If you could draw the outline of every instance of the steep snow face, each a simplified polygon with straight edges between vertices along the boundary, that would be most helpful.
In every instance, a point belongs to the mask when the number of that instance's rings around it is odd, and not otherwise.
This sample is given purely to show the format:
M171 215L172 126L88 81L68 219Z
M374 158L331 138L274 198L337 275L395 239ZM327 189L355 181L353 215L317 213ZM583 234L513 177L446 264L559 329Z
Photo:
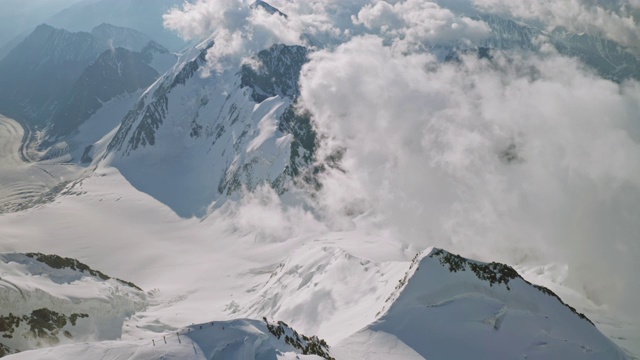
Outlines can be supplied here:
M237 196L245 187L250 190L261 184L267 184L283 194L295 173L312 161L315 138L309 120L293 113L292 106L298 93L297 83L300 70L306 59L306 49L301 47L276 45L259 53L251 65L244 65L241 69L203 77L201 71L205 64L206 49L194 49L182 59L180 63L149 88L125 118L109 146L110 153L102 164L115 166L135 187L168 205L181 216L203 216L215 201Z
M146 62L160 74L163 74L176 64L178 58L177 55L171 52L167 49L154 41L149 41L140 51L144 58Z
M124 320L145 307L145 294L133 284L112 278L75 260L49 255L12 253L14 254L0 254L0 330L1 335L0 348L9 353L67 343L102 340L115 340L121 336Z
M285 321L292 324L304 332L315 334L332 342L345 338L373 322L379 314L380 308L406 270L406 262L394 262L378 263L368 259L357 257L342 249L333 247L305 246L289 255L275 270L266 284L256 293L255 298L242 308L229 307L229 312L234 316L260 317L264 316Z
M308 337L297 332L284 323L271 323L265 320L238 319L240 320L214 322L195 325L159 337L153 340L118 342L101 342L90 344L67 345L49 349L25 352L8 357L7 359L38 359L42 360L69 359L118 360L125 359L134 360L171 359L194 360L263 360L292 359L313 360L332 359L327 344L316 337Z
M395 348L408 358L445 359L488 358L567 359L632 359L596 328L586 317L564 303L548 289L530 284L521 278L516 271L505 265L494 263L489 264L472 261L439 249L433 249L423 258L416 257L405 277L401 279L395 292L391 294L378 320L339 345L338 355L376 359L375 353L384 348Z

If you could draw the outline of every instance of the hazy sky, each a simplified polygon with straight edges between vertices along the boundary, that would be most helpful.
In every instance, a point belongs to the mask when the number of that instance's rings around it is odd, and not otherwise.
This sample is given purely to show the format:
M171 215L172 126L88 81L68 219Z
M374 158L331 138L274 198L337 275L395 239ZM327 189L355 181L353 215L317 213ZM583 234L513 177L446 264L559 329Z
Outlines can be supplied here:
M63 9L82 0L0 0L0 48L21 33L41 23L49 17Z

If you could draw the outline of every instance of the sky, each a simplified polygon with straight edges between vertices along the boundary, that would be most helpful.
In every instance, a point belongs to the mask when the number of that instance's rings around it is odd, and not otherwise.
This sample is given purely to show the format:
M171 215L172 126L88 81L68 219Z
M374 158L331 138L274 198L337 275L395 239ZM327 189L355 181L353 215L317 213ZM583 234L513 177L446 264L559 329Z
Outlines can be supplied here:
M603 1L492 0L450 1L407 0L401 1L349 0L272 1L288 18L261 11L250 11L246 1L200 0L165 14L165 25L188 38L207 38L216 42L207 54L213 72L233 68L250 54L276 43L307 45L315 49L301 76L299 108L310 113L322 138L320 159L346 148L340 169L323 174L323 193L315 200L315 215L333 229L348 229L354 216L375 217L376 225L417 249L437 245L473 258L517 264L556 263L569 268L566 284L582 292L596 304L610 305L635 316L640 285L634 277L638 270L640 201L640 86L636 81L616 83L603 79L577 59L562 56L543 38L538 41L539 52L495 51L491 60L464 54L459 62L442 63L431 49L432 43L471 48L490 36L489 25L473 17L479 10L534 24L549 32L560 27L570 32L587 33L628 46L639 46L640 26L636 25L640 4L637 0Z
M0 47L1 47L23 32L38 25L54 14L82 0L0 0Z

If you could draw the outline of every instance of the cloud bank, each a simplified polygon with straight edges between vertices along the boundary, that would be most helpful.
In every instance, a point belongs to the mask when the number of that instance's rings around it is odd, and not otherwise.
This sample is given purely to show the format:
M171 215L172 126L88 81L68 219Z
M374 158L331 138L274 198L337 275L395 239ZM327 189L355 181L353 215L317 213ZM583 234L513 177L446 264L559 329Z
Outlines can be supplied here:
M252 9L246 0L198 0L166 14L164 24L187 37L214 40L216 44L207 55L212 70L234 69L239 60L274 43L307 45L315 50L301 77L301 106L310 113L323 138L319 158L343 148L347 149L341 164L343 171L328 171L323 177L323 192L316 197L313 217L300 208L286 209L275 195L267 192L249 196L234 211L239 226L261 234L262 239L280 239L297 234L349 228L354 217L370 216L389 235L418 249L434 245L475 258L518 264L565 264L570 271L564 283L589 297L595 303L626 310L633 316L640 285L635 279L640 248L640 126L640 85L634 81L618 84L602 79L576 59L561 56L552 50L537 54L513 51L493 52L491 59L480 58L473 52L460 54L459 61L443 62L439 47L472 48L491 33L487 24L451 10L447 1L408 0L402 1L348 0L270 1L289 17ZM640 1L624 0L606 3L593 0L548 1L469 0L477 9L541 23L550 28L562 26L569 30L594 32L628 45L637 44L640 33L635 21Z
M502 14L525 20L536 20L547 26L550 31L556 27L562 27L572 32L582 33L584 32L608 38L627 46L640 47L640 4L639 0L565 0L561 1L547 0L472 0L474 5L479 9L486 12Z
M472 55L463 56L461 62L441 63L428 54L404 55L385 45L380 38L369 36L352 40L333 51L315 52L301 79L303 104L313 115L319 130L329 138L323 149L328 152L339 146L347 149L343 163L348 176L339 173L326 175L324 204L328 213L345 212L345 207L380 213L404 240L420 247L438 245L479 259L504 261L511 264L557 262L570 264L568 284L589 294L594 302L633 306L632 294L640 293L637 283L633 281L639 249L640 183L640 153L638 112L640 87L636 82L621 86L598 77L575 60L555 55L495 53L492 61ZM346 185L359 191L340 191Z

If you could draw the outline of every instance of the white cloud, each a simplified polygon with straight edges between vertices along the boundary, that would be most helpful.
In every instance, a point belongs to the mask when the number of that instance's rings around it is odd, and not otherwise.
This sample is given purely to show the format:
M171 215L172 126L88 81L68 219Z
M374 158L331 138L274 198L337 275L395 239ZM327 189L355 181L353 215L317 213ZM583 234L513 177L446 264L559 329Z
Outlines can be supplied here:
M219 72L228 67L235 67L243 58L268 47L274 43L295 44L302 44L301 33L292 22L277 14L271 14L260 9L255 11L251 9L248 3L240 0L198 0L193 3L185 3L182 8L174 8L164 16L165 26L176 31L186 38L200 38L214 41L214 46L207 52L207 61L210 67Z
M325 152L342 145L348 149L342 164L348 174L328 173L321 201L331 216L346 210L379 213L407 241L420 246L438 245L474 257L511 263L556 261L568 263L571 272L567 282L579 289L589 288L593 301L630 305L640 288L632 286L636 259L640 254L637 242L640 195L640 148L636 113L640 96L638 83L620 86L600 78L585 69L575 60L551 54L540 57L497 53L493 62L467 55L461 63L438 64L431 55L422 54L405 55L387 46L376 36L357 37L333 51L321 51L313 55L301 78L303 104L313 115L319 130L329 138L323 145ZM594 266L594 262L608 264L606 268Z
M341 165L347 172L329 171L323 179L324 190L316 199L325 224L318 223L302 209L286 209L271 192L248 196L233 212L238 227L257 232L266 239L280 240L309 231L350 228L352 217L365 213L385 220L376 224L418 248L435 245L470 256L513 264L557 262L569 264L568 284L601 303L632 307L640 286L632 277L637 272L636 259L640 254L637 236L640 232L640 126L636 119L640 109L640 84L630 82L620 85L602 79L574 60L547 50L540 55L496 52L492 61L464 55L461 63L439 63L425 43L471 44L488 35L487 25L445 9L446 0L438 4L424 0L388 1L362 0L275 0L271 3L287 14L288 18L250 10L245 0L198 0L166 15L165 24L188 37L210 37L217 42L207 55L212 68L219 71L274 43L322 45L304 69L301 80L303 106L312 114L319 131L326 136L320 150L325 155L342 146L348 149ZM579 1L472 0L480 8L571 29L597 31L630 45L638 39L632 13L639 5L638 0L624 0L625 8Z
M374 30L378 33L395 39L404 51L425 48L425 44L464 44L477 43L489 36L490 30L486 23L466 17L460 17L448 10L431 1L425 0L409 0L402 2L398 2L392 5L385 1L380 1L375 4L363 7L353 19L354 23L363 25L370 30Z
M211 66L219 72L226 66L224 62L232 60L235 65L240 59L265 48L274 43L301 44L314 47L331 48L349 40L353 37L367 33L383 36L401 51L421 51L433 44L471 44L487 37L490 30L485 23L466 17L460 17L428 0L408 0L391 4L385 1L365 0L319 0L301 1L279 0L271 3L289 16L287 18L262 11L251 11L248 1L234 0L198 0L193 3L185 3L183 7L172 9L164 18L165 26L178 32L185 38L208 38L215 41L215 45L209 52L208 59Z
M472 0L475 6L482 10L494 13L504 14L518 18L539 21L551 28L560 26L574 32L585 32L603 36L629 46L640 47L640 28L638 24L640 4L637 0L566 0L562 1L548 0Z

